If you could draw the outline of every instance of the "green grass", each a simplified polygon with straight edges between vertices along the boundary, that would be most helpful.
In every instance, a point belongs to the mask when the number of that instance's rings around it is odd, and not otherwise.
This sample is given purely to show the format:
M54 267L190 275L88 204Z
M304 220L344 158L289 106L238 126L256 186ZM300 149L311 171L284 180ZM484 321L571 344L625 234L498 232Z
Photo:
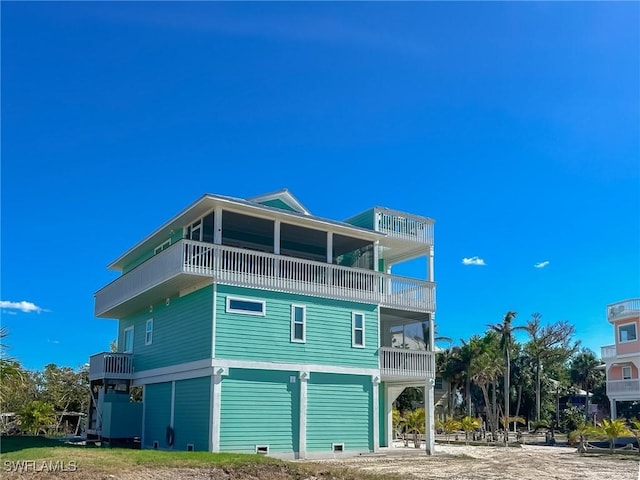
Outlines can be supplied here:
M0 444L0 457L3 462L12 462L34 461L39 463L48 461L68 463L72 462L78 466L78 472L74 474L74 478L85 479L115 475L124 471L135 471L146 468L151 469L184 468L221 469L234 475L228 478L263 478L271 480L292 480L316 476L328 480L375 480L396 479L396 476L375 475L356 470L306 463L288 462L260 455L248 454L197 452L183 452L118 448L105 448L65 444L58 440L41 437L21 436L1 437ZM38 478L56 478L38 472Z

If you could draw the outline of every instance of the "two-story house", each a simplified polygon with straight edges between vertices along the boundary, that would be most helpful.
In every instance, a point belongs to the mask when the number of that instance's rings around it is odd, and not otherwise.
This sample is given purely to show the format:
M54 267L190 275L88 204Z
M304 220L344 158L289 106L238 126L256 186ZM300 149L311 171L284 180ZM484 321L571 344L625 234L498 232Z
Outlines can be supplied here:
M611 418L616 418L617 414L616 402L640 401L640 379L638 374L640 366L640 299L632 299L612 304L607 307L607 319L613 325L615 337L615 344L601 347L601 357L605 364L606 378L606 392L610 401L611 413Z
M427 452L433 452L434 320L433 220L377 206L342 222L313 216L296 198L284 190L247 200L206 194L117 258L108 267L122 274L95 294L95 316L118 319L118 353L100 353L90 358L91 404L88 433L106 442L140 436L142 448L264 453L292 458L375 451L392 443L392 403L406 386L424 386L427 400ZM423 256L426 265L427 279L409 278L393 274L394 265ZM130 386L143 386L142 403L129 403Z

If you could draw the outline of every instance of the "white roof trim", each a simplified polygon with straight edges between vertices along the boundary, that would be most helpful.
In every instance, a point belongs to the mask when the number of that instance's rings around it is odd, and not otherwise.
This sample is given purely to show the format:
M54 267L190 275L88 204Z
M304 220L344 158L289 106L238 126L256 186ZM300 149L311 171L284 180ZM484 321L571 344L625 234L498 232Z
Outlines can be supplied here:
M260 203L276 199L280 200L286 204L299 213L306 215L312 215L306 207L304 207L286 188L281 190L274 192L261 195L253 197L247 199L248 201L256 203Z

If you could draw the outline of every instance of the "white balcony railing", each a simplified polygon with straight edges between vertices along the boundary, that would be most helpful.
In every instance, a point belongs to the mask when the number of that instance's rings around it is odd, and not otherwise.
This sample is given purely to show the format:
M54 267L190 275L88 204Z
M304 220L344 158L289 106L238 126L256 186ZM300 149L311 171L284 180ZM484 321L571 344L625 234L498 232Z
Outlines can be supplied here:
M640 299L631 299L609 305L608 304L607 311L607 317L610 323L620 319L637 316L640 316Z
M225 246L187 240L181 240L112 282L95 294L95 310L97 316L104 316L116 307L133 298L182 274L211 277L221 283L368 303L379 304L386 307L407 309L419 312L430 312L434 310L434 283L362 269L345 267L302 259Z
M390 347L379 347L379 358L381 375L386 376L414 377L427 379L426 378L435 378L435 357L433 352L401 349Z
M604 360L614 358L618 355L617 354L616 345L608 345L610 346L605 346L601 347L601 359Z
M133 372L133 359L132 354L103 352L90 357L89 372L89 379L92 380L101 378L118 379L131 379Z
M387 209L377 211L377 230L390 236L427 244L433 244L433 221L429 219L400 212Z
M607 395L614 394L623 394L636 393L640 394L640 379L630 379L626 380L610 380L606 382L606 389Z

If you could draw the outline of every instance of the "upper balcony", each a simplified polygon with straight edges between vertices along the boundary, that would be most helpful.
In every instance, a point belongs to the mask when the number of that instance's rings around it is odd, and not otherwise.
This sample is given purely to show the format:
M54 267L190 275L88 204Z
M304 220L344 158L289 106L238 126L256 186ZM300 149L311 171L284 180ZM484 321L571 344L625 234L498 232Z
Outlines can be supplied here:
M613 323L619 320L630 318L639 317L640 315L640 299L630 299L627 300L608 305L607 310L607 317L609 322Z
M427 351L403 349L390 347L379 347L379 359L381 375L385 381L404 380L411 378L416 379L420 379L435 378L435 357L434 352Z
M131 354L123 353L103 352L91 356L89 366L89 380L104 379L104 378L113 379L131 379L133 374L133 358Z
M221 245L182 239L121 276L95 293L95 315L99 317L120 318L209 278L220 283L374 304L387 307L427 313L434 311L434 283L359 268L348 267L304 259Z

